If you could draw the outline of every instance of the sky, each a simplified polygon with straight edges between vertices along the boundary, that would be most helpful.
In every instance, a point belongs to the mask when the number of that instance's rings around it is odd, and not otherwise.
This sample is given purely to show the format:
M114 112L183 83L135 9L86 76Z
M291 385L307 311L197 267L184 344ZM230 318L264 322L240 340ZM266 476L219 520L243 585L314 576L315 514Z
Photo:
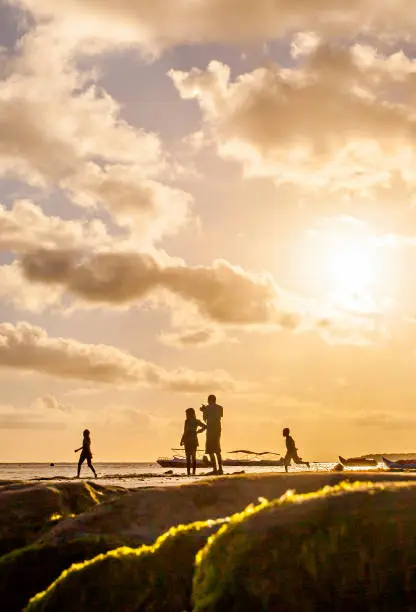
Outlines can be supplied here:
M224 409L222 448L225 453L236 447L283 452L282 427L290 427L302 457L317 461L372 452L415 452L416 356L416 15L412 1L336 0L103 0L0 0L0 461L74 461L84 427L90 428L95 461L151 461L179 446L186 407L198 408L212 392Z

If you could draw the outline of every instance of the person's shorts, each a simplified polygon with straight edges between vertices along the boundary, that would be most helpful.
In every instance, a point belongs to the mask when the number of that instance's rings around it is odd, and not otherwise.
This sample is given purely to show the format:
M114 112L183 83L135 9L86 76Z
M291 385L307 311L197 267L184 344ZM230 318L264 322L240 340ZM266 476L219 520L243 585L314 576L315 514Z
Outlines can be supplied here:
M196 453L198 445L197 443L192 443L186 444L186 442L184 446L185 450L185 454L192 454Z
M79 462L82 462L87 461L87 462L92 460L92 454L81 452L80 459L79 457Z
M292 460L295 462L299 462L302 460L298 455L296 451L292 452L287 452L285 458L285 462L289 462Z
M215 430L211 431L207 430L206 439L206 447L205 452L208 454L221 453L220 441L221 435L221 430Z

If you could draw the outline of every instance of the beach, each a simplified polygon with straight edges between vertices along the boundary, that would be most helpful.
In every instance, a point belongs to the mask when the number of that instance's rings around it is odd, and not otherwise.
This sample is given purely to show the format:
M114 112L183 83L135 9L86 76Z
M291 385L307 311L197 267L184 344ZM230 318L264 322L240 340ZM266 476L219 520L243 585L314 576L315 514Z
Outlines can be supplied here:
M345 610L355 596L358 609L386 609L370 605L376 576L379 591L385 589L390 607L393 582L398 610L408 610L409 588L413 589L413 518L416 499L416 475L405 473L349 472L351 473L299 472L243 474L183 480L175 486L149 486L150 477L145 476L147 484L133 490L125 486L103 485L100 480L4 481L0 488L0 598L9 612L16 610L66 610L112 612L119 610L182 612L241 610L308 610L303 598L323 604L326 596L319 584L333 588L342 570L350 582L334 609ZM275 608L276 587L288 600L279 576L298 586L298 606ZM383 564L387 555L394 563L399 554L401 561L396 568L389 563L389 579L384 583ZM242 572L251 580L249 587L239 574L238 566L245 566L251 554L256 563ZM251 608L236 594L234 581L251 597ZM218 584L212 585L212 563L219 564ZM234 607L227 607L230 596L234 599ZM223 538L228 541L225 554ZM288 545L292 555L285 556ZM296 562L303 570L295 571Z
M185 468L172 470L160 467L156 462L97 462L96 466L99 484L132 488L162 485L166 486L178 484L194 479L194 477L187 477ZM70 463L56 463L52 466L48 463L0 463L0 481L11 481L48 482L52 481L63 482L76 479L76 464ZM258 468L242 467L228 467L224 470L226 475L230 475L243 472L248 473L263 473L267 472L276 473L284 472L284 467L262 467ZM330 471L336 463L331 462L324 462L311 464L311 471ZM92 475L86 464L81 470L81 479L91 480ZM197 469L196 479L203 477L211 469ZM303 466L291 466L291 471L295 472L304 471Z

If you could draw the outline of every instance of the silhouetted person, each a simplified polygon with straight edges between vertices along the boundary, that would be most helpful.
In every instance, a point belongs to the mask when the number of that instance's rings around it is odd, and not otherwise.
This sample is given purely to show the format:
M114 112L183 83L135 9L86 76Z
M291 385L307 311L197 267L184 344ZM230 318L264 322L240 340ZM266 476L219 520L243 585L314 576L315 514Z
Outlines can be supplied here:
M286 473L287 471L292 459L296 464L301 464L306 465L309 469L310 465L309 462L301 460L303 459L298 456L297 450L294 439L290 434L290 428L283 428L283 435L286 439L286 447L287 451L284 460L284 462Z
M191 463L192 465L192 474L195 475L196 471L196 452L198 445L198 434L206 430L207 426L196 418L195 410L189 407L186 411L186 418L184 426L184 431L181 440L180 445L185 447L186 460L187 466L187 475L190 476L191 470Z
M203 414L203 418L207 425L206 442L206 453L209 455L211 463L213 467L213 472L217 474L223 474L220 442L221 434L221 420L223 416L223 407L217 404L215 395L209 395L208 400L208 405L200 408Z
M87 459L87 464L94 474L95 478L97 478L96 472L92 464L92 458L91 445L90 432L87 428L83 432L83 442L82 446L74 451L75 453L81 451L81 453L78 464L78 469L77 476L79 479L82 464Z

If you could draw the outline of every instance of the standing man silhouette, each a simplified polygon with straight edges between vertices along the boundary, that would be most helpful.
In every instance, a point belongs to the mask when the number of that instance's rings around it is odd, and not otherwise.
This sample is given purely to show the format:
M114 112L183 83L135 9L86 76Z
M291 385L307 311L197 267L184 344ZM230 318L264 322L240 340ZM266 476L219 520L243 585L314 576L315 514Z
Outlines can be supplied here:
M221 435L221 420L223 416L223 407L216 403L216 396L212 394L208 396L208 406L203 405L200 409L203 415L203 419L207 425L206 440L206 454L208 454L213 468L213 473L218 474L223 474L221 451L220 441Z

